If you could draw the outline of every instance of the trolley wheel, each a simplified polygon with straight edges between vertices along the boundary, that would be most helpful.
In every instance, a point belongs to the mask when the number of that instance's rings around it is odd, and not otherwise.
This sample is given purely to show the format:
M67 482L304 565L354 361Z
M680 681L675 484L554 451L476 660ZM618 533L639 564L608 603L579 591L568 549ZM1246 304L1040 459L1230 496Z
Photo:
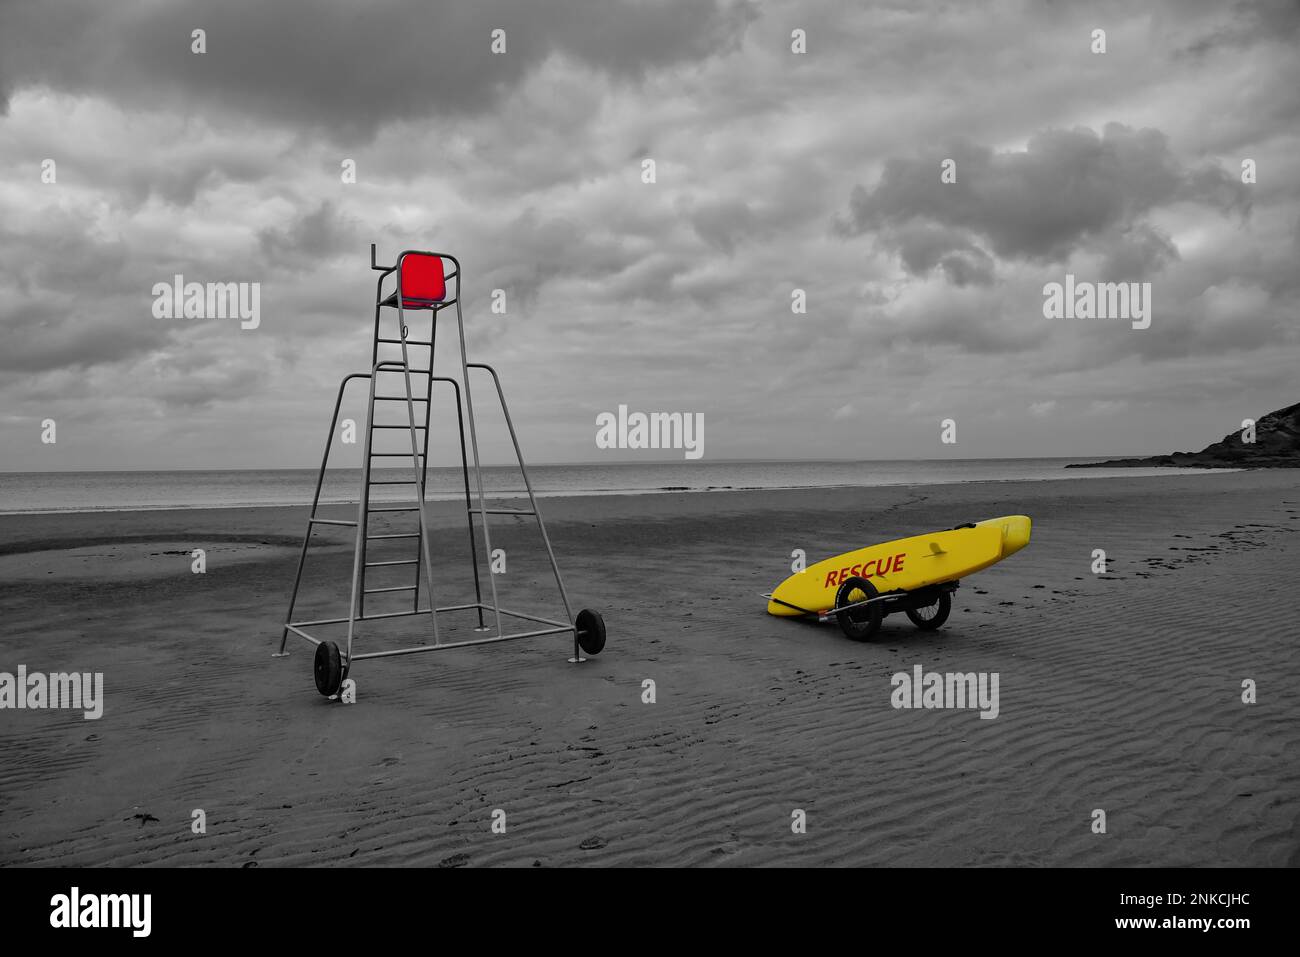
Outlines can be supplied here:
M861 642L871 640L880 629L884 615L882 605L879 601L837 613L836 617L841 629L848 638ZM834 606L838 608L877 597L878 591L869 581L860 577L849 577L838 587Z
M938 629L945 623L951 613L951 594L946 591L939 594L933 603L915 608L908 608L905 612L910 621L920 630L929 631Z
M575 620L575 625L578 644L582 651L590 655L597 655L604 648L606 641L606 629L602 616L596 611L589 609L583 609L578 614Z
M330 697L337 695L346 676L337 644L332 641L322 641L317 645L314 658L314 676L316 688L323 696Z

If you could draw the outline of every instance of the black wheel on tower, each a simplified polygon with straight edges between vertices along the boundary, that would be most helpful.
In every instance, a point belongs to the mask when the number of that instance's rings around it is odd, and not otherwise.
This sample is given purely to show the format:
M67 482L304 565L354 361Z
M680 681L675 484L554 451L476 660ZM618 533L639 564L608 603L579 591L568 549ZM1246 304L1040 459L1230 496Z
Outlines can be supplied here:
M323 696L330 697L338 694L345 676L339 649L336 643L326 640L317 645L314 660L314 678L317 689Z
M579 646L584 653L591 655L598 655L606 644L606 629L602 616L596 611L589 609L583 609L578 614L575 620L576 635Z

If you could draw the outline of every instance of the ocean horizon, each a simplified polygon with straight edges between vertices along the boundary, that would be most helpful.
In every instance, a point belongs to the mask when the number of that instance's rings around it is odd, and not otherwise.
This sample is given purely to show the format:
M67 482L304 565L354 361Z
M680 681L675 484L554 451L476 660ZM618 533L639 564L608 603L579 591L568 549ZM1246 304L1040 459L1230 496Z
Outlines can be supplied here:
M1010 459L763 461L668 462L546 465L528 467L536 496L632 495L696 492L947 484L992 481L1035 481L1200 473L1213 470L1156 468L1066 469L1067 464L1106 461L1102 456ZM310 504L319 469L289 468L283 469L95 470L51 472L0 472L0 514L13 514L287 506ZM361 474L360 468L327 469L321 493L321 504L347 504L359 501ZM482 468L485 495L496 500L527 496L518 467L493 464ZM460 467L429 467L427 476L426 501L450 501L465 496ZM372 502L410 501L410 487L399 485L372 486ZM374 470L388 480L405 476L410 469ZM471 470L471 493L477 493Z

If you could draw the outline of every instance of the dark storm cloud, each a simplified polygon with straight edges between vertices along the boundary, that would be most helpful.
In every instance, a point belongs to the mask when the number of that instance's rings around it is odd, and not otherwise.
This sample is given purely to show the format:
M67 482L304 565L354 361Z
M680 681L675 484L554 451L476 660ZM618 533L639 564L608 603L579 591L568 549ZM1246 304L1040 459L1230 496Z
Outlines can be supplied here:
M5 348L0 350L0 373L29 374L60 369L78 369L117 361L158 348L161 340L158 332L119 308L119 303L97 303L95 309L70 297L45 301L26 299L10 300L0 291L0 329L15 330L5 336ZM142 299L146 316L148 302Z
M116 154L117 142L111 155L103 155L104 143L81 144L85 152L79 155L59 155L58 177L64 184L93 184L110 196L114 204L132 212L154 198L173 206L187 207L193 204L200 193L226 183L246 183L258 181L273 171L273 166L251 155L223 154L190 152L186 149L173 149L150 156L146 150L135 150L131 156Z
M1178 250L1169 236L1150 224L1137 224L1110 238L1106 244L1100 279L1105 282L1136 281L1149 276L1169 262L1180 259Z
M638 77L653 68L704 58L735 48L756 10L739 0L666 0L662 2L559 0L524 4L503 0L431 4L414 0L359 4L295 0L231 0L218 4L196 1L140 5L83 0L64 3L10 0L0 10L0 107L23 86L40 85L75 94L96 93L135 107L179 107L189 112L222 109L343 137L371 133L386 121L483 111L524 78L551 54L567 55L617 77ZM494 55L490 49L491 30L506 30L506 54ZM207 53L191 53L191 31L206 30Z
M911 274L921 276L938 267L954 285L961 286L970 284L985 285L993 280L993 260L987 253L972 242L953 235L952 231L941 226L922 222L907 222L890 234L887 243L895 245L904 264Z
M522 308L531 308L544 285L554 280L604 280L623 272L643 259L634 239L626 235L606 233L587 224L563 217L543 215L530 206L508 222L498 235L480 237L484 247L491 250L490 263L479 280L487 288L503 288Z
M285 295L300 295L293 281L302 270L315 269L345 248L356 253L366 248L358 241L349 243L349 223L327 202L278 229L265 230L259 235L261 255L177 244L156 248L143 247L119 237L105 237L94 221L50 204L23 231L0 227L0 324L0 373L27 374L57 370L85 370L127 362L171 349L179 343L190 345L213 331L201 323L161 320L152 315L154 283L170 283L178 272L191 281L261 280L264 284L263 311L272 316ZM308 287L323 291L326 302L304 301L315 331L343 326L350 301L341 295L331 274L323 272ZM205 365L212 364L212 352L199 348ZM168 369L176 368L179 360L169 356Z
M590 457L587 409L623 400L705 409L718 423L765 420L750 439L718 427L716 455L761 456L773 442L791 455L826 455L833 447L805 424L871 394L908 396L874 455L930 455L929 429L910 430L905 415L1009 416L1047 397L1083 396L1134 414L1063 419L1054 450L1008 437L1002 454L1067 453L1075 440L1110 452L1120 417L1131 430L1192 423L1194 413L1164 400L1185 376L1241 400L1295 365L1300 200L1294 15L1277 4L1238 9L1208 0L1050 4L1005 0L983 5L704 0L471 0L439 7L410 1L0 0L0 91L12 95L0 130L0 396L0 448L48 413L92 421L103 448L79 452L81 466L310 462L339 377L366 365L373 312L369 243L387 263L400 248L446 248L463 262L468 351L500 366L526 435L551 459ZM1154 280L1155 321L1141 333L1121 324L1055 323L1042 317L1042 286L1069 271L1098 281ZM256 332L218 321L155 320L151 286L181 272L187 281L260 281L262 321ZM1094 57L1087 45L1091 28L1107 28L1111 52ZM506 56L488 53L490 29L508 30ZM1243 158L1258 160L1259 185L1238 182ZM792 28L808 28L808 55L790 53ZM957 159L958 183L939 184L940 160ZM207 29L208 54L189 53L192 28ZM43 158L58 159L58 184L40 182ZM657 159L658 183L640 181L643 158ZM807 291L808 313L791 313L792 288ZM151 422L173 429L166 441L146 440ZM342 159L356 160L356 183L340 179ZM508 312L491 312L495 289L507 291Z
M258 388L266 375L273 371L255 363L244 362L241 366L230 363L205 365L200 367L180 370L160 378L152 389L152 396L171 410L181 413L210 407Z
M85 368L98 363L115 361L159 346L159 335L147 329L122 305L134 296L138 311L148 315L148 287L133 286L128 245L117 239L97 239L87 235L84 222L56 209L49 209L36 226L18 233L0 225L0 259L6 266L0 274L0 329L4 334L0 357L0 372L18 374L66 368ZM34 247L43 250L38 258L29 253Z
M94 171L95 180L119 184L115 199L126 206L141 206L154 196L174 206L191 206L200 192L226 182L254 182L269 174L271 167L251 156L230 153L226 155L169 156L166 161L150 163L143 155L133 164L119 170L111 167ZM77 174L76 160L69 164L69 171Z
M1099 135L1090 129L1046 130L1032 135L1024 151L999 152L970 142L958 143L938 156L888 160L879 182L870 190L858 185L851 193L848 214L836 222L837 230L848 236L877 231L883 243L901 252L905 264L913 273L926 272L950 253L970 253L978 239L1000 258L1036 262L1062 261L1078 248L1115 235L1130 236L1144 262L1152 264L1177 252L1159 243L1141 218L1154 208L1183 200L1244 214L1249 208L1248 190L1221 167L1208 165L1188 169L1171 153L1166 136L1154 129L1135 130L1113 122ZM940 161L943 157L956 160L956 183L940 184ZM1119 261L1134 261L1134 252L1122 254Z
M690 221L698 236L707 244L729 255L734 252L737 242L750 233L755 225L755 218L750 205L740 199L704 203L690 213Z
M125 291L128 287L122 275L130 257L128 245L119 239L97 239L87 234L84 220L56 208L49 208L30 229L16 231L0 223L0 256L6 267L1 275L3 286L22 296L66 296L89 307L94 301L95 295ZM32 247L43 251L40 257L30 255Z
M1263 41L1295 42L1300 31L1300 4L1293 0L1242 0L1228 5L1215 0L1204 0L1198 3L1183 5L1183 12L1198 6L1203 11L1226 11L1231 14L1228 22L1219 24L1190 43L1182 50L1176 51L1177 55L1202 56L1220 49L1242 49ZM1176 16L1180 11L1176 6L1172 12Z
M341 214L330 201L322 201L319 205L300 216L284 227L270 227L259 232L258 237L259 247L267 265L295 270L319 268L323 262L345 252L355 253L361 245L361 238L365 231L361 225Z

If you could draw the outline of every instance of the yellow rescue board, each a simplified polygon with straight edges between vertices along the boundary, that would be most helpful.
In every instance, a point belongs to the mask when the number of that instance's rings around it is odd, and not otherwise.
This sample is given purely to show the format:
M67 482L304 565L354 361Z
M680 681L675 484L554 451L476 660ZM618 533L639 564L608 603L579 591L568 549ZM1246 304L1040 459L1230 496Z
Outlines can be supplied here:
M931 585L954 581L994 564L1024 547L1030 539L1031 521L1028 516L1018 515L989 519L970 526L925 534L867 547L819 562L787 578L772 594L767 611L775 616L795 616L803 613L801 609L820 613L834 607L837 588L846 578L857 576L870 581L881 594L899 590L909 591Z

